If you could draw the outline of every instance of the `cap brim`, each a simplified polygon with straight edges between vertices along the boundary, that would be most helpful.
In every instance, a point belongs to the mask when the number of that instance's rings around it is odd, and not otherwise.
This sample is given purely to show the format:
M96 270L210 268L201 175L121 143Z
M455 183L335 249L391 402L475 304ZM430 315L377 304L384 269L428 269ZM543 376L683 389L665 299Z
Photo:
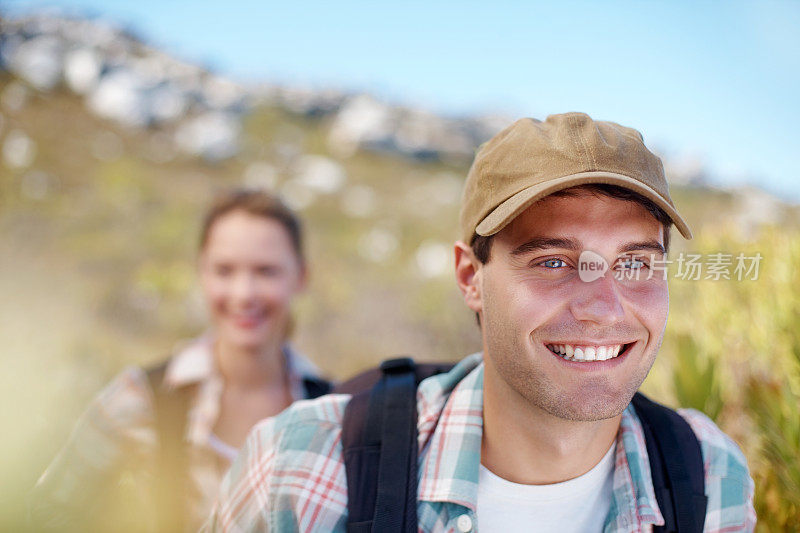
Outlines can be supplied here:
M594 171L574 174L550 180L546 182L531 186L513 195L498 206L478 224L475 231L478 235L487 236L497 233L535 202L554 192L571 187L586 184L602 184L617 185L637 192L649 199L665 211L685 239L692 239L692 233L688 226L672 205L659 195L656 191L637 180L624 175L607 172Z

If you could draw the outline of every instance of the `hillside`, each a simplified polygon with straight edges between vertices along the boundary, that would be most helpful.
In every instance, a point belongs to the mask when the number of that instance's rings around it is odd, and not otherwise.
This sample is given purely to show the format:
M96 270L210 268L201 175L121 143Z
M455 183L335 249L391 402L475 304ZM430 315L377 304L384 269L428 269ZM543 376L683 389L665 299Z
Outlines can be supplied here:
M480 348L475 321L462 303L451 274L460 190L474 148L508 121L499 117L450 118L388 105L371 96L319 93L272 87L244 90L196 67L180 70L186 92L174 91L167 75L150 86L129 80L128 94L149 94L123 113L124 98L102 104L96 93L106 77L146 57L172 61L127 35L114 33L88 46L100 59L92 82L65 68L77 48L65 27L45 20L33 30L19 22L3 21L0 91L0 337L3 343L2 414L16 430L4 441L3 456L20 458L2 472L6 524L20 524L22 495L60 444L87 399L125 364L147 364L163 358L179 339L194 335L206 325L194 276L195 247L201 213L216 190L234 186L260 186L276 190L301 212L307 225L312 284L297 309L296 345L333 376L342 377L392 354L411 354L422 359L455 359ZM721 190L685 174L672 186L673 198L698 238L689 244L674 236L675 253L708 244L706 236L729 230L747 243L766 227L797 228L799 210L757 189ZM48 77L31 73L19 57L19 46L43 35L52 39L28 50L29 58L50 50L60 58ZM126 42L123 53L113 47Z

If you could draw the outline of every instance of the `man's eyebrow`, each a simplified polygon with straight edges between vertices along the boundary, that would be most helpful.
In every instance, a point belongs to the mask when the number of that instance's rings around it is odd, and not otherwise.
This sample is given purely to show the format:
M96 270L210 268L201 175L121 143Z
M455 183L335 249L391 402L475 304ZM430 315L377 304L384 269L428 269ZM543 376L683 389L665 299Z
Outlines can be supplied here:
M647 240L649 241L633 242L627 243L619 249L619 253L623 253L643 250L647 250L658 253L666 254L666 251L663 245L657 241L653 240Z
M563 238L539 237L531 240L519 246L512 251L512 255L520 255L539 250L555 248L561 248L573 251L579 251L580 249L578 242L572 239Z

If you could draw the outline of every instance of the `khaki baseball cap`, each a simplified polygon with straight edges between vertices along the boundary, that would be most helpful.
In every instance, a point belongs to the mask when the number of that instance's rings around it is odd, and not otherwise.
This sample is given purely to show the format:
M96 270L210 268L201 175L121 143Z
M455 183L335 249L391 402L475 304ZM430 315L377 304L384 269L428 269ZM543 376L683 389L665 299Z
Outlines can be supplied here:
M661 160L646 147L639 131L611 122L595 121L582 112L550 115L544 122L530 118L520 119L491 139L480 148L468 173L462 199L460 218L463 242L470 244L474 234L488 236L497 233L536 201L559 190L585 184L608 184L621 186L645 196L665 211L686 240L693 238L689 227L677 211L671 199Z

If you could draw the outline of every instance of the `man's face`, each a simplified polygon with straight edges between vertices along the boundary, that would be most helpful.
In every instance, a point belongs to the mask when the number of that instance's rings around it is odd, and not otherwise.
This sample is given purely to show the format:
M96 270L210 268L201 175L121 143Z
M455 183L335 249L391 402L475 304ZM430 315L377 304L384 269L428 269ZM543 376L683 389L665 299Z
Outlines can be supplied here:
M660 271L649 277L652 253L656 260L664 259L662 226L645 208L636 203L580 192L576 196L548 197L532 205L493 238L490 261L481 265L465 246L459 254L459 265L468 257L475 271L469 283L474 289L472 293L462 284L468 305L480 314L483 334L487 386L506 397L519 395L529 404L562 419L583 421L607 419L621 414L651 368L663 338L668 311L668 285ZM578 263L582 250L598 253L608 262L609 270L604 276L586 283L578 274ZM567 360L570 350L574 360L578 349L587 361ZM621 276L641 267L640 276ZM599 352L608 359L597 361ZM562 347L567 355L558 355Z

